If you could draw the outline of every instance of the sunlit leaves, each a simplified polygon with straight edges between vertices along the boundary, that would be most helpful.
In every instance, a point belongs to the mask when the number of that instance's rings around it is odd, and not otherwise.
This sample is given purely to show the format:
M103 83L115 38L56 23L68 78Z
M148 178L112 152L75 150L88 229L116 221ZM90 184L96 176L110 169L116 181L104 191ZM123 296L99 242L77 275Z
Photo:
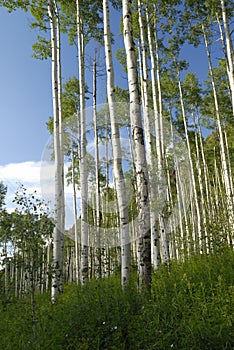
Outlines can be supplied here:
M51 42L47 40L43 37L39 36L37 36L37 42L32 45L33 53L33 55L32 56L37 59L44 60L45 60L51 57Z

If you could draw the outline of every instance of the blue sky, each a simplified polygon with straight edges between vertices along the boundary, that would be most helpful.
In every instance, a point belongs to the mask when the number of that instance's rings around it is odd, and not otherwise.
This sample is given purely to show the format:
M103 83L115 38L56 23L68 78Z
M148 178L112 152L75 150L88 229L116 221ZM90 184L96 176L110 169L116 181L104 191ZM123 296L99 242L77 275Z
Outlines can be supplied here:
M50 60L46 61L35 60L32 56L32 45L36 40L37 34L34 29L30 29L31 16L19 10L10 14L2 7L0 13L0 41L1 45L0 66L0 116L1 120L0 135L0 181L3 180L8 185L8 193L7 202L8 206L17 187L17 182L23 183L27 188L40 191L40 162L44 148L50 137L46 124L52 113L51 74L51 65ZM67 44L67 39L63 36L62 45L62 71L63 81L77 74L77 59L76 50ZM185 56L190 62L190 70L198 73L201 78L205 78L208 68L204 48L193 49L187 46L184 50ZM116 31L115 41L117 46L123 44L123 39L118 35L119 17L116 13L112 16L111 29ZM115 82L127 88L127 82L125 74L116 63ZM98 83L98 103L105 102L106 97L105 76ZM88 50L92 57L96 47L90 46ZM91 72L87 71L87 78L91 82ZM104 63L103 49L100 49L102 53L101 63ZM87 63L91 65L92 58Z
M49 61L43 61L37 60L32 57L32 45L36 40L36 35L35 30L28 28L31 20L29 15L19 11L8 14L5 9L1 9L0 14L0 38L1 46L0 67L0 112L1 118L0 141L0 165L4 165L12 162L37 161L41 160L41 154L44 146L47 141L49 134L45 125L48 119L52 114L51 85L51 65ZM70 76L75 74L75 56L73 63L71 56L69 59Z
M52 113L51 70L51 64L50 60L46 61L35 60L32 56L32 45L36 40L37 32L29 27L32 20L30 15L20 11L16 11L9 14L4 8L0 8L0 40L1 44L0 67L0 116L1 120L0 135L0 181L3 181L8 187L8 192L6 200L7 207L13 210L11 202L20 182L31 191L37 190L40 193L41 160L43 156L43 151L51 137L45 125ZM62 72L63 82L73 76L77 76L77 57L76 50L68 45L67 40L63 35L62 42ZM99 88L98 92L99 98L99 102L104 102L106 97L105 80L104 76L98 83ZM89 47L90 55L93 55L95 47ZM91 72L87 70L87 78L91 81ZM122 78L120 73L117 80ZM70 189L67 190L69 196ZM100 61L103 62L103 56Z
M0 40L1 44L0 67L0 114L1 118L0 139L0 165L4 165L10 163L29 161L40 161L43 148L48 139L49 135L46 126L47 118L52 115L51 82L51 66L50 61L43 61L37 60L32 57L32 45L36 40L36 32L29 27L31 20L30 15L19 11L14 12L10 14L3 8L1 8L0 15ZM76 61L76 50L68 46L64 38L62 47L63 57L63 81L77 74ZM189 58L191 71L197 71L203 77L207 71L207 65L205 58L204 49L200 48L193 50L187 47L184 51ZM99 83L99 95L101 102L105 102L105 81ZM119 83L124 73L118 72L116 79ZM120 25L117 17L118 23L115 23L115 27ZM117 37L118 43L123 41ZM122 83L126 85L126 81L122 80Z

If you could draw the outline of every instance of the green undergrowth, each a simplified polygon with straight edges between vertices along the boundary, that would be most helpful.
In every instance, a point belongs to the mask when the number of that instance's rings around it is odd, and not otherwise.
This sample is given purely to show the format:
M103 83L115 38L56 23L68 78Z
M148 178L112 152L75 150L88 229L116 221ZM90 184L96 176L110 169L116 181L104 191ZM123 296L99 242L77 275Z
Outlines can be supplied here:
M52 306L48 295L38 295L36 302L36 332L33 333L30 304L30 300L6 300L2 297L0 320L0 348L7 350L47 349L52 350L80 349L89 350L122 350L126 349L139 350L163 349L194 350L205 349L209 350L234 349L234 334L233 330L234 318L234 256L233 251L227 249L222 252L207 256L195 256L184 263L172 262L169 272L166 267L162 267L153 274L152 290L150 294L146 292L138 293L134 281L130 282L128 287L122 292L119 276L113 276L102 281L91 281L83 288L72 285L67 286L56 305Z

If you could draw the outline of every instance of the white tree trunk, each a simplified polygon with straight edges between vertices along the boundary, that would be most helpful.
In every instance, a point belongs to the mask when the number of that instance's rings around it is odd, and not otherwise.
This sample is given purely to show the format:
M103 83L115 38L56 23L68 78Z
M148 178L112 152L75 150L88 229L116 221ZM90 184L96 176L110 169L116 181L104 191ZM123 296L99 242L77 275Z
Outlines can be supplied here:
M97 248L98 270L98 276L100 279L102 275L101 260L101 226L100 228L101 223L101 219L100 212L101 214L100 199L100 190L99 169L99 158L98 137L97 115L96 98L97 91L96 84L97 72L96 65L97 67L96 60L96 52L95 55L93 71L93 113L94 129L95 151L95 170L96 186L95 190L96 194L96 230Z
M222 173L222 177L225 189L227 200L227 209L229 221L230 229L233 234L234 228L233 202L230 182L228 166L226 157L224 140L219 109L218 99L215 81L214 78L213 68L210 53L208 41L204 26L202 23L202 28L207 55L210 74L214 99L215 111L216 119L218 130L220 142L220 151L221 159ZM229 243L232 244L232 240L229 235Z
M229 172L230 186L231 193L232 199L234 194L233 180L232 173L231 162L229 149L227 133L225 129L224 130L224 134L225 144L227 155L228 168Z
M74 152L72 149L72 176L73 196L73 205L74 219L74 223L75 249L75 278L77 285L79 281L79 248L78 231L78 227L77 218L78 220L77 213L77 201L76 194L77 196L76 188L75 169L75 159Z
M191 149L189 140L188 131L185 112L183 97L182 89L181 84L179 72L178 73L178 83L180 98L181 107L184 126L185 131L186 141L188 151L188 155L190 167L191 174L192 186L195 204L196 209L196 213L197 219L196 217L197 224L195 238L195 246L198 251L201 247L201 223L200 210L198 200L196 185L195 179L194 168L192 158Z
M58 294L62 293L63 289L63 246L64 224L64 199L63 176L63 166L61 145L60 134L61 136L60 116L59 105L60 105L58 92L59 86L59 81L60 77L58 68L59 62L57 43L57 33L56 16L55 18L56 13L54 3L50 0L48 2L48 14L50 22L51 34L52 64L52 85L53 105L54 127L54 143L55 165L55 207L54 211L55 221L55 226L53 236L53 255L52 278L52 302L54 303Z
M81 275L82 281L83 286L88 279L88 245L89 247L88 227L87 220L88 220L87 189L87 180L86 157L86 124L85 101L85 89L84 66L84 40L82 30L82 20L80 14L80 1L76 0L77 10L77 29L78 51L79 82L80 102L80 135L81 139L80 146L80 176L81 198Z
M219 0L221 1L222 13L224 28L226 40L226 44L227 62L227 69L230 86L232 97L232 102L233 114L234 116L234 58L233 45L229 26L227 16L226 9L225 0Z
M154 108L155 128L156 144L157 162L158 170L156 175L158 180L158 193L160 198L162 197L164 189L162 189L163 179L164 176L163 171L164 147L163 125L162 112L162 105L161 86L160 79L159 56L158 52L157 29L155 23L155 39L156 57L155 57L153 45L153 40L151 32L150 21L148 7L146 7L146 12L147 28L149 48L151 63L151 78L152 84L153 104ZM155 247L155 243L153 246L154 266L157 267L160 265L160 261L167 264L169 263L169 245L165 228L164 217L162 213L159 208L158 222L159 220L159 228L160 232L155 237L157 245L161 245L161 260L160 257L160 252L159 248ZM157 83L156 81L155 74L157 71Z
M137 193L138 217L138 222L139 232L141 236L139 240L139 266L139 276L141 280L145 282L146 286L150 289L151 281L151 241L150 222L149 199L149 189L147 165L142 124L141 113L139 102L139 96L138 79L135 46L133 41L132 26L131 2L128 0L122 0L123 14L123 24L124 40L127 62L128 80L130 100L130 115L132 127L132 132L134 151L134 157L136 173Z
M200 153L198 140L198 136L195 118L193 114L194 130L195 137L196 155L196 163L198 175L198 182L200 191L200 195L201 201L200 200L201 206L202 228L203 233L202 234L202 248L204 253L208 253L207 249L209 245L208 240L207 223L205 207L205 202L203 185L202 176L201 162L200 157Z
M177 197L178 208L178 212L177 215L179 216L179 220L177 216L175 220L179 221L180 235L182 242L185 236L185 232L188 238L189 237L188 222L186 208L185 202L184 197L185 199L184 189L181 181L180 170L178 159L176 154L174 150L174 152L173 157L174 155L175 168L175 172L176 176L175 181ZM171 137L173 144L173 149L175 150L175 146L174 142L175 138L174 134L174 130L172 122L172 118L171 111L170 112L170 123ZM177 246L176 252L177 254L177 259L179 255L178 248L178 244ZM183 220L183 215L185 219L185 227L184 229ZM182 251L183 249L183 241L182 243Z
M59 124L59 137L60 143L61 163L61 167L62 167L61 171L62 179L61 178L63 190L64 188L64 147L63 130L62 109L62 85L61 64L61 42L60 29L60 25L59 12L56 0L53 0L56 19L56 37L57 41L56 45L57 53L57 59L58 63L57 66L58 88L58 102ZM64 189L62 192L62 197L61 199L63 208L65 208L65 198ZM62 221L62 226L64 229L65 225L65 211L64 209L63 214L61 219Z
M130 251L129 230L128 207L127 203L125 183L122 166L122 154L120 140L120 134L116 112L118 112L116 108L114 94L114 74L112 56L110 25L109 8L108 0L103 0L104 29L105 54L106 56L107 82L107 91L111 125L112 137L111 135L113 154L113 170L115 183L116 187L119 210L120 227L121 247L121 271L122 285L124 286L128 280L130 275Z
M153 157L152 132L152 128L150 124L150 110L149 106L148 83L148 76L147 53L146 41L145 36L144 25L142 17L142 4L141 0L138 0L138 12L139 22L142 53L142 100L143 106L144 126L145 134L146 150L146 154L147 162L149 166L149 179L150 201L150 214L151 234L151 238L152 258L155 269L157 269L160 265L160 247L159 234L158 215L157 210L155 206L157 196L156 181L157 174L153 161ZM165 230L160 234L162 246L162 261L165 262L164 259L167 261L169 260L168 253L168 249ZM158 116L157 107L156 95L155 80L152 84L155 110L155 115ZM150 29L148 24L148 40L150 43L150 47L151 59L154 62L154 57L152 54L152 41ZM152 78L155 76L155 72L151 71ZM148 11L146 7L146 13L148 19ZM154 63L152 63L153 68L154 67ZM160 182L160 179L157 181Z

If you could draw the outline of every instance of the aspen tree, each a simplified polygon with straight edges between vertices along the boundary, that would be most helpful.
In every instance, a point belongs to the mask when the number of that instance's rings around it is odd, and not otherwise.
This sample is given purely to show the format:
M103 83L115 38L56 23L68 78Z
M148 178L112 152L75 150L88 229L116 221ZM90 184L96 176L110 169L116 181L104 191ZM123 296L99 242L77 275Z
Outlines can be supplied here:
M214 214L212 210L212 200L210 188L210 176L207 163L205 156L203 140L202 139L202 135L200 123L200 121L198 118L198 124L197 122L198 129L199 143L201 152L203 167L203 171L205 183L206 202L207 211L208 215L208 218L214 218Z
M217 12L216 16L216 20L218 24L220 35L220 39L222 44L223 54L224 52L225 61L227 76L229 79L229 73L230 75L228 60L226 45L224 37L223 28L221 21ZM231 99L232 102L232 96L231 87L230 78L229 80L229 87L230 91L229 91Z
M151 284L151 241L150 222L149 199L149 184L144 139L141 115L138 83L137 64L134 41L133 40L132 23L131 2L128 0L122 0L123 16L123 24L124 42L127 61L128 82L130 101L130 116L132 129L132 133L134 152L134 160L136 172L137 194L138 216L139 235L140 235L138 248L139 252L139 259L138 263L140 280L149 288Z
M170 112L170 127L174 153L173 153L175 165L175 171L176 179L175 183L176 185L176 189L178 208L179 224L180 232L180 236L182 240L182 251L183 249L183 245L185 237L184 229L186 229L185 230L188 240L189 235L188 224L185 201L184 196L184 192L181 180L179 163L177 157L175 153L175 139L174 130L172 122L172 116ZM183 215L185 218L185 228L184 227L183 222ZM176 249L176 255L178 259L178 249ZM184 251L183 254L185 253Z
M75 161L75 157L74 150L72 150L72 177L73 197L73 204L74 222L74 226L75 250L75 273L76 279L75 277L77 284L79 281L79 266L80 268L79 259L79 249L78 230L78 226L77 219L78 221L77 208L77 193L76 188L75 169L75 165L76 167Z
M162 262L166 262L169 261L168 250L168 243L166 237L166 233L163 229L159 236L158 228L159 230L158 219L160 223L157 211L155 207L155 202L157 201L156 182L156 177L158 177L159 187L162 179L155 171L155 166L153 160L153 155L152 134L151 136L152 128L150 118L149 98L148 87L148 76L147 53L145 33L143 21L142 8L142 2L138 0L138 13L140 33L142 56L142 97L143 107L144 127L145 135L146 153L147 163L149 166L149 180L150 202L150 213L151 235L152 257L155 269L159 268L160 262L160 242L161 244L162 258ZM156 117L158 116L157 107L157 102L154 101L154 105L156 109ZM154 97L156 100L155 91L155 87L152 82L152 86L154 93ZM152 46L151 36L148 32L148 39L150 37L150 42ZM151 72L151 75L154 76L155 72ZM159 135L156 135L156 139L157 139ZM162 228L160 224L160 231ZM154 60L154 57L150 58ZM146 13L148 12L146 8ZM148 30L150 30L148 26Z
M202 220L203 226L202 224L202 229L204 232L202 239L205 241L201 242L203 251L206 253L209 245L208 239L207 224L205 206L204 191L203 187L202 174L201 163L199 145L198 140L198 136L195 118L193 113L194 132L195 136L196 156L196 164L198 175L198 181L200 192L201 201L200 202Z
M98 137L97 114L97 105L96 101L97 97L97 67L96 56L96 52L95 50L95 55L93 67L93 111L94 129L95 151L95 179L96 184L95 188L96 198L96 238L97 248L98 270L98 277L101 278L102 276L102 272L101 251L101 217L100 212L101 214L100 195L101 197L100 190L99 167L99 160Z
M52 67L52 85L53 103L54 125L54 142L55 164L55 222L56 224L54 229L53 244L53 257L52 280L52 294L51 296L53 304L55 302L58 294L62 293L63 289L63 249L64 241L63 243L64 227L64 203L63 199L64 194L63 181L63 165L61 145L61 134L59 100L58 89L59 91L59 79L62 77L58 75L58 65L60 65L58 54L56 24L55 9L53 0L48 0L48 14L50 23L51 37Z
M63 130L62 101L62 79L61 70L62 72L61 65L61 42L60 27L60 23L59 12L57 2L56 0L53 0L54 10L56 25L56 37L57 43L56 41L57 59L58 63L57 64L57 70L58 92L58 103L59 125L59 135L60 147L61 159L60 163L62 168L60 171L61 171L61 177L62 186L63 190L61 194L62 207L65 208L64 182L64 143L63 136L64 132ZM65 210L64 208L61 220L63 231L65 227ZM63 261L63 256L62 259Z
M194 198L196 210L197 220L197 226L195 234L195 245L197 251L201 248L201 222L200 211L197 193L195 178L194 169L192 158L190 143L189 139L188 132L186 117L184 103L183 95L179 70L178 72L178 84L180 97L180 101L183 120L185 133L188 155L190 166L192 185L192 186Z
M229 81L232 97L232 102L233 116L234 114L234 57L233 44L230 31L227 14L226 7L226 1L224 0L220 0L221 4L222 12L223 23L224 27L226 42L227 65L227 70Z
M232 171L230 155L229 148L227 133L226 129L224 129L224 133L225 145L227 153L227 158L229 174L230 184L231 194L233 199L234 193L233 180Z
M80 14L80 1L76 0L76 18L77 30L78 52L79 83L80 101L80 109L79 113L80 121L80 174L81 200L81 277L81 281L83 285L88 279L88 249L89 243L88 230L88 226L87 224L88 220L87 191L87 180L86 157L86 130L85 95L85 89L84 66L84 36L82 28L83 26L83 21Z
M155 29L154 38L152 35L150 23L149 12L148 6L146 4L146 9L147 31L149 48L151 67L151 80L153 100L154 111L155 127L156 147L157 161L157 170L158 194L159 198L163 197L163 192L162 185L164 181L163 177L164 177L163 171L164 147L163 124L162 113L162 100L161 83L160 76L159 57L159 53L157 31L156 18L154 25ZM155 235L156 244L153 244L153 249L154 263L155 267L159 267L162 258L162 263L169 263L169 248L167 236L165 228L164 216L159 208L158 221L159 225L158 229L161 231ZM161 258L160 257L160 249L156 246L161 246ZM154 49L153 42L155 42L155 51ZM154 5L154 9L156 12L156 8Z
M209 44L205 28L204 23L201 24L204 40L208 62L211 81L214 100L215 110L216 121L218 129L220 145L221 166L222 168L222 179L224 184L227 200L227 209L230 227L232 233L234 228L233 205L232 194L229 175L227 159L225 151L225 146L221 121L216 85L214 77L213 67L209 48ZM230 234L228 239L231 244L232 239Z
M117 117L118 110L115 105L114 86L114 71L112 58L111 37L110 28L109 7L108 0L103 0L104 29L105 54L106 56L107 82L107 89L108 101L111 125L111 135L113 155L113 169L117 194L119 211L121 246L121 267L122 285L124 286L128 280L130 273L130 254L129 231L128 206L127 203L125 183L122 166L122 154L120 140L120 135Z

